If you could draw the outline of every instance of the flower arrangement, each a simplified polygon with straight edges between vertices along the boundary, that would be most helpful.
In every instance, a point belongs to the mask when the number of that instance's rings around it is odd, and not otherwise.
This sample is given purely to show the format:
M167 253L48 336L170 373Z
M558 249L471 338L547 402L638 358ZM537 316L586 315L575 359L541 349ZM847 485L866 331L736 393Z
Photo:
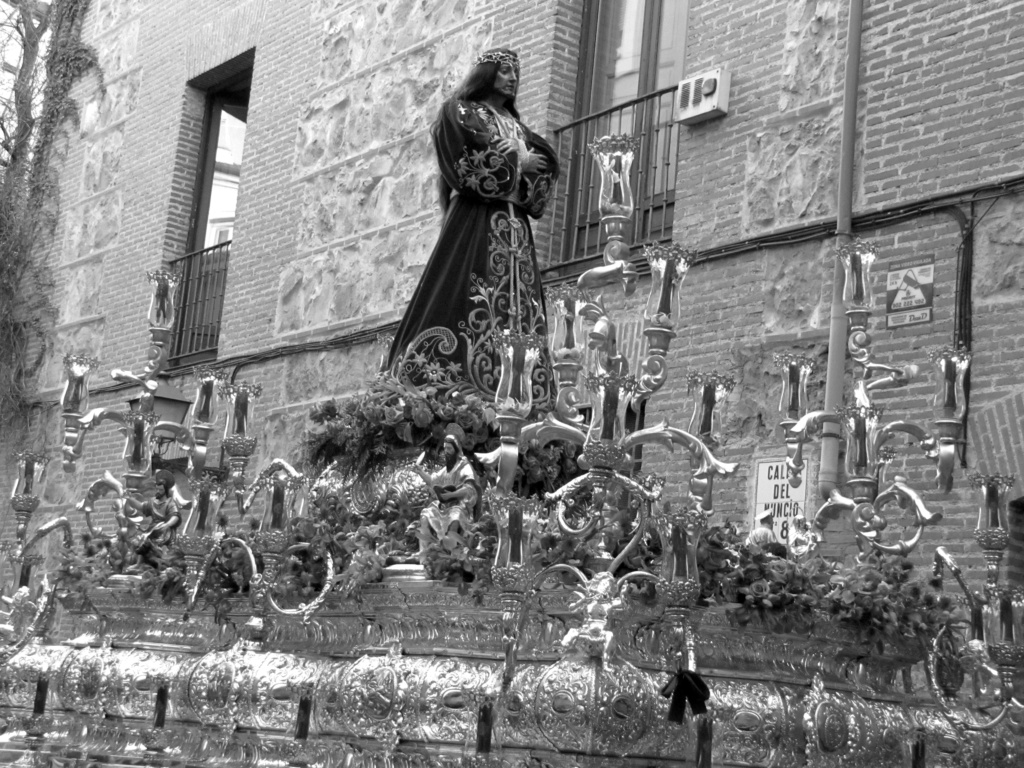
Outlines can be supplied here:
M341 402L331 399L313 407L309 416L314 425L305 436L307 462L315 466L325 466L334 460L345 476L364 476L387 460L395 448L406 446L437 450L450 426L456 425L464 436L463 447L472 450L488 450L495 435L497 413L478 396L453 391L443 395L434 387L418 388L400 381L392 375L383 373L375 379L366 392Z
M968 618L958 600L938 592L932 580L912 580L913 564L904 557L870 553L845 565L817 556L804 561L788 560L783 545L763 547L747 545L731 525L710 528L704 533L698 547L698 562L701 574L702 599L710 605L725 605L736 622L742 626L756 619L775 632L809 632L819 611L833 616L870 649L880 649L883 643L901 643L905 638L935 635L942 627L958 627Z
M57 570L63 602L89 608L91 604L90 596L95 588L104 586L110 576L126 574L138 577L137 591L143 598L158 597L167 604L182 598L185 585L185 561L180 551L169 548L155 556L155 562L150 563L131 557L127 549L111 538L96 538L85 532L81 537L81 549L67 548L60 551L61 567Z
M412 447L438 455L445 435L452 431L458 434L464 449L473 453L487 452L498 446L499 437L495 410L478 396L454 391L443 394L433 387L418 388L400 381L391 374L381 373L365 392L341 402L330 399L311 408L310 418L314 425L305 434L306 461L312 468L322 468L333 461L345 478L364 477L387 462L396 449ZM522 497L553 490L580 473L576 463L576 446L557 441L543 446L534 441L521 453L515 480L515 492Z
M555 564L569 564L589 572L593 554L593 541L600 531L596 529L584 537L568 537L546 519L538 522L536 534L533 539L534 543L531 554L534 568L538 571Z
M832 575L831 579L832 589L827 595L823 608L838 618L841 624L855 629L866 644L875 645L899 639L933 635L944 626L963 626L968 618L960 600L936 591L941 582L910 580L913 564L901 556L871 554Z
M576 460L577 453L575 444L564 442L553 442L543 446L532 440L521 454L514 483L518 496L531 496L556 490L562 484L580 473Z
M91 606L90 594L95 587L103 586L109 576L117 572L111 564L111 554L110 541L106 539L95 540L87 533L81 536L81 551L74 548L64 548L61 552L61 567L58 571L62 587L65 591L65 600L85 606Z
M934 580L914 579L911 561L899 556L867 554L844 565L818 556L803 561L787 559L783 547L747 545L730 524L706 529L697 547L702 605L723 607L740 627L756 622L777 633L808 633L822 614L831 615L865 645L866 652L881 651L885 644L901 645L908 639L934 637L942 627L957 629L968 619L959 600L940 592ZM408 557L419 549L418 522L411 514L380 511L365 517L349 513L295 520L289 529L289 547L309 543L283 560L274 595L281 605L296 605L312 599L322 588L327 577L324 554L331 552L341 594L356 597L363 586L381 581L385 567L395 556ZM143 597L158 596L166 602L182 599L184 565L180 554L169 546L159 568L139 562L127 567L124 553L109 539L97 541L85 538L82 552L68 551L62 572L65 591L87 605L90 591L118 572L140 575L138 590ZM461 592L478 595L488 588L498 531L490 512L485 512L465 530L449 530L444 541L426 544L419 556L429 578L458 586ZM551 521L542 517L530 528L531 558L537 570L560 562L590 570L596 541L606 533L599 527L583 538L562 535ZM245 594L253 573L240 547L225 546L221 556L211 564L204 586L204 603L222 615L231 598ZM654 538L645 539L628 571L636 566L656 570L661 553ZM256 528L231 534L245 541L251 538ZM651 595L637 594L634 599L650 599Z
M458 586L461 592L478 596L491 584L491 567L493 563L498 540L498 527L490 513L484 513L479 520L472 523L466 531L460 532L449 530L442 541L428 543L422 554L422 562L429 578Z

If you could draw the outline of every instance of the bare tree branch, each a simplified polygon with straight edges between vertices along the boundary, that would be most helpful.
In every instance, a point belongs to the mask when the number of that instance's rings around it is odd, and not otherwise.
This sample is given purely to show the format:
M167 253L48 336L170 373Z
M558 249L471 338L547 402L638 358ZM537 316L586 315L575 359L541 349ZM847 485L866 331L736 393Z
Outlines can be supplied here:
M40 14L40 5L33 0L19 0L17 5L19 22L23 36L22 57L13 88L14 104L14 128L10 131L11 141L4 185L8 191L26 177L29 169L31 139L36 123L33 105L42 36L49 25L49 6Z

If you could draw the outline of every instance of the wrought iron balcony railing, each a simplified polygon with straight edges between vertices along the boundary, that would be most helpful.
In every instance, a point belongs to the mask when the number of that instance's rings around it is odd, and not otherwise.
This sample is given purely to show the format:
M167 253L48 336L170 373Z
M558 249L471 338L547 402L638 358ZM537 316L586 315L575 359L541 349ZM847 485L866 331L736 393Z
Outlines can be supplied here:
M604 244L598 206L600 179L587 146L598 137L615 134L632 135L640 140L631 173L631 181L635 196L632 238L626 239L633 244L671 240L679 137L679 128L673 117L677 86L672 86L609 108L570 123L555 132L555 149L564 171L553 211L552 226L553 237L539 244L545 263L552 266L598 255Z
M181 276L178 313L170 362L172 366L194 365L216 359L224 300L231 240L187 255L172 262L171 269L178 272Z

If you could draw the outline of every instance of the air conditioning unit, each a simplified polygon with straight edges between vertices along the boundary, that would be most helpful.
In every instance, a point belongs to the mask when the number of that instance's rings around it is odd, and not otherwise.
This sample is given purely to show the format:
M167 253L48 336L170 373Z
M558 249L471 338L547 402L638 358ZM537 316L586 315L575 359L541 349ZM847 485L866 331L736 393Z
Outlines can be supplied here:
M721 67L680 81L677 92L676 113L676 120L686 125L694 125L716 117L726 115L728 111L730 78L730 73Z

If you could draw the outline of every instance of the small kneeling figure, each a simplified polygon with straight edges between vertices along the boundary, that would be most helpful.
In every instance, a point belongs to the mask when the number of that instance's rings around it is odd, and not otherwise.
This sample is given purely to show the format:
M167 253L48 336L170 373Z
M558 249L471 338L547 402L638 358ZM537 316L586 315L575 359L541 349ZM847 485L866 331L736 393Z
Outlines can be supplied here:
M159 570L167 546L173 543L176 531L181 522L180 509L172 494L176 482L172 473L166 470L159 470L153 475L156 486L154 498L147 500L127 499L125 503L130 510L138 513L138 517L130 517L125 521L137 527L142 534L135 539L135 551L138 561ZM142 528L148 519L148 527Z
M460 531L466 531L476 516L482 497L480 483L472 466L464 454L459 440L453 435L447 435L444 441L444 467L431 474L419 468L415 468L435 497L421 513L419 534L421 562L423 554L430 544L443 541L450 530L457 525Z

